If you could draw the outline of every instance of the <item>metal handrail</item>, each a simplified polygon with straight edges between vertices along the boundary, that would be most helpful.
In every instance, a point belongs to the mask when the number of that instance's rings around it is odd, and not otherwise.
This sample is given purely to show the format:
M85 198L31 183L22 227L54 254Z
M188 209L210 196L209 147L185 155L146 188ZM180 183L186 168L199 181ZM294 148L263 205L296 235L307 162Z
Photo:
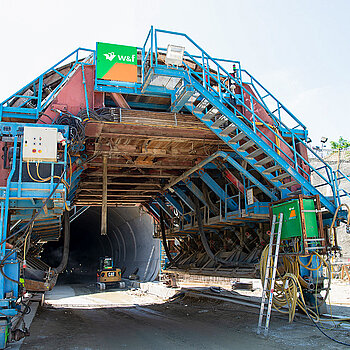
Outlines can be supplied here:
M52 71L60 75L63 79L57 87L48 96L45 100L47 101L51 95L52 97L71 73L75 67L79 62L79 52L84 51L94 54L94 63L95 61L95 51L91 49L82 48L78 48L66 56L54 65L48 69L29 83L6 99L0 103L3 108L14 108L19 109L26 103L30 100L34 99L38 101L36 107L32 109L37 111L37 117L40 109L40 112L45 106L47 104L41 105L42 101L42 97L43 79L46 74ZM75 60L70 70L66 75L60 74L56 69L59 65L74 55L75 55ZM27 99L21 105L17 107L12 107L8 104L15 98L22 98ZM21 93L25 91L32 86L34 87L34 92L37 93L37 96L31 96L21 95ZM35 86L38 85L38 88Z
M183 33L164 30L159 29L155 29L154 31L155 41L155 53L157 53L157 33L161 33L173 35L177 36L181 36L185 38L201 52L202 52L202 56L206 56L207 60L209 60L212 62L224 72L225 72L227 76L231 76L230 75L226 70L226 69L221 66L216 59L212 57L203 49L186 34ZM306 126L299 121L299 119L294 116L289 110L285 108L285 111L305 130L306 130ZM264 88L272 97L284 107L285 106L276 99L272 94L268 92L268 90ZM233 80L236 80L236 82L240 85L238 81L236 79L232 77ZM256 83L261 84L255 79ZM157 60L156 62L156 66L158 64ZM260 103L259 101L256 102Z
M201 68L201 72L195 72L185 63L184 63L188 73L189 79L192 77L202 83L204 88L216 98L220 98L220 103L224 99L227 104L232 107L234 111L242 117L252 126L255 134L258 132L256 127L257 121L270 130L275 137L290 149L293 155L293 159L283 151L277 143L271 140L273 150L279 152L284 155L285 159L290 161L300 175L305 174L308 181L311 182L310 174L306 171L298 164L298 160L307 165L311 171L318 175L320 179L332 188L334 198L336 201L336 191L334 177L331 167L322 160L298 135L295 130L299 125L304 131L304 136L307 136L305 125L300 122L293 114L253 77L239 66L239 78L232 77L220 64L190 38L186 34L157 29L152 31L154 39L155 66L158 66L158 52L167 50L158 46L157 34L162 33L180 36L185 38L199 50L202 52L202 56L198 56L192 55L185 51L185 57L189 58ZM254 112L253 101L255 101L264 108L277 125L273 127L284 127L284 131L288 130L292 136L293 146L289 145L281 135L272 128ZM309 163L301 154L296 151L296 142L301 142L319 161L323 163L326 170L327 178ZM245 107L253 115L253 121L249 120L230 103L226 96L232 96ZM243 82L241 78L241 72L243 72L251 78L251 84L261 101L243 86ZM232 80L241 87L242 97L231 92L223 83L227 82L228 80ZM263 100L269 95L277 103L278 117L273 114L277 111L271 112ZM282 110L288 114L298 124L290 128L282 121L281 114ZM243 91L246 91L251 98L252 108L244 104ZM219 91L215 91L205 78L209 78L218 83ZM215 63L217 70L217 77L210 72L209 62ZM260 96L254 83L265 91L267 95L263 97ZM198 62L197 58L202 58L202 63ZM228 94L223 97L222 90ZM178 67L179 70L185 70ZM226 116L229 120L230 116ZM230 63L230 60L225 61Z
M185 38L194 45L197 49L201 51L203 55L206 55L206 59L211 61L220 69L231 79L235 80L252 98L264 108L267 108L266 104L262 104L256 97L250 94L238 80L230 76L230 74L219 64L217 60L213 58L190 38L186 35L187 34L163 30L157 29L154 31L155 41L155 49L156 65L158 65L157 55L157 51L161 49L157 47L157 33L162 33L181 36ZM246 71L242 70L247 74L277 102L278 102L283 109L306 131L306 126L300 122L300 120L293 115L281 102L266 89L253 77ZM312 169L313 169L312 165L303 157L298 153L296 152L295 147L291 147L281 136L276 133L263 121L259 117L255 115L265 126L269 128L271 132L293 151L293 155L296 155ZM298 141L302 142L305 147L311 151L319 160L323 162L321 158L309 147L305 144L303 140L298 137L291 129L280 120L279 121ZM208 73L208 75L217 81L216 77L211 74L209 70L196 60L195 60L198 65L204 70ZM327 180L325 179L322 174L314 170L323 180L331 185L333 179ZM294 163L296 159L292 159L281 150L278 146L274 144L282 153ZM309 177L309 174L297 164L295 164L297 170L298 168ZM233 94L220 82L218 82L231 96ZM267 111L273 119L277 118L268 109ZM193 59L201 56L194 56L186 52L186 54ZM255 114L248 106L244 106L254 115ZM228 60L221 60L224 61L230 61ZM239 72L242 71L239 68ZM244 102L241 99L240 102ZM236 94L234 97L237 98Z

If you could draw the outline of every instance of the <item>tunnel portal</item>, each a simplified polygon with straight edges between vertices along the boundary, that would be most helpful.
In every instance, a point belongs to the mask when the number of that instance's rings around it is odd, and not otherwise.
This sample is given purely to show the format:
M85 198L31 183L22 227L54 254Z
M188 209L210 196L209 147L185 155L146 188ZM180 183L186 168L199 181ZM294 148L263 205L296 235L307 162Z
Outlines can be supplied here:
M70 250L67 266L59 278L58 283L95 283L97 270L100 257L112 257L115 266L122 270L122 277L127 278L132 274L138 275L141 281L153 281L158 277L160 265L160 239L153 238L154 228L153 220L148 214L136 207L128 208L108 208L108 229L106 235L101 235L100 231L101 215L101 209L97 207L90 207L70 223ZM50 266L57 266L62 256L62 240L46 244L41 258Z

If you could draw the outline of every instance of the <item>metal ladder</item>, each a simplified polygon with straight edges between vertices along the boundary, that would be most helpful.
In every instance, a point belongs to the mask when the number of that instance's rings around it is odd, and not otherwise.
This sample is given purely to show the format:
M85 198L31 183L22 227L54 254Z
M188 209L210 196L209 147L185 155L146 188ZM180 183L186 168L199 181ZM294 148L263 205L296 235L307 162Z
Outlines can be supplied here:
M266 321L264 329L264 336L267 336L269 327L272 305L277 266L278 260L280 243L282 226L283 219L283 215L281 212L279 215L278 230L275 234L276 219L276 215L273 215L272 227L271 230L269 247L267 260L265 274L263 290L262 295L257 334L260 334L263 327L262 325L264 316L266 317ZM265 300L267 296L267 292L269 292L268 302L267 306L266 315L265 314ZM271 282L269 291L268 288L268 281ZM271 268L272 270L272 277L269 277Z

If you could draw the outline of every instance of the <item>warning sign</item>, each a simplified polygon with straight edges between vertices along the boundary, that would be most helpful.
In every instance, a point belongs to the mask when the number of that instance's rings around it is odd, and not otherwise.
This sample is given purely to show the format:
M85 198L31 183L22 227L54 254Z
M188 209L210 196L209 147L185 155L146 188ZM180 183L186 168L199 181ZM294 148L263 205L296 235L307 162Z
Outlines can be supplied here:
M290 211L289 219L295 219L296 217L296 212L294 207L289 209Z

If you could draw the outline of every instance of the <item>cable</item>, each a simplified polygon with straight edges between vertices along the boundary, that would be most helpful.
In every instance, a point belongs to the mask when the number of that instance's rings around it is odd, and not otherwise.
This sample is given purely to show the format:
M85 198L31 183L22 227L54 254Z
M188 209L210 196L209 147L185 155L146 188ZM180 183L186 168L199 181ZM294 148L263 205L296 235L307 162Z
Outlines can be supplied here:
M45 179L40 176L39 171L39 167L40 163L36 163L36 172L39 179L35 179L32 175L30 171L29 161L27 161L27 172L29 176L33 181L41 183L44 183L51 180L51 177L45 178ZM60 181L64 184L67 189L68 191L70 187L70 185L62 178L61 180L59 176L53 176L54 179L60 179Z
M9 236L5 238L0 242L0 246L10 239L18 234L27 228L39 215L55 192L60 184L66 171L66 168L65 168L60 177L58 182L49 195L43 203L43 204L39 209L35 215L23 226L15 232Z
M299 266L296 259L292 259L292 257L283 256L284 273L283 277L277 269L276 271L276 278L274 286L273 303L273 307L278 311L282 313L289 313L289 322L292 322L295 316L296 307L299 306L304 311L306 311L303 305L300 301L300 298L304 298L302 293L298 297L298 291L295 285L302 283L307 288L307 283L303 280L299 274ZM263 250L260 261L260 273L263 286L266 273L268 254L269 244ZM317 314L308 308L309 313L313 314L312 318L315 318L316 322L319 322L319 318ZM267 286L267 290L271 290L272 288L270 279ZM270 266L273 266L273 256L271 258ZM271 278L272 270L270 269L268 278ZM288 312L281 309L285 307L288 307Z
M59 265L55 268L53 268L53 271L57 274L61 273L66 267L68 262L69 251L70 241L70 224L68 211L65 211L63 215L64 215L64 241L62 259Z
M306 313L308 317L322 334L326 336L329 339L337 343L345 346L349 346L350 348L350 344L340 341L330 336L322 330L312 317L310 317L310 316L307 310L308 310L305 304L305 302L303 298L301 300L304 306L305 310ZM299 286L300 293L302 296L302 291L300 285Z
M59 116L55 119L55 124L62 125L69 125L69 131L70 147L74 154L84 149L85 133L85 124L88 119L84 119L84 114L81 110L76 117L71 113L58 110L55 111L59 113Z
M11 278L4 273L3 268L6 263L5 262L8 257L14 252L16 251L16 248L13 248L7 253L1 261L0 264L0 272L3 276L5 278L21 286L22 286L22 283L18 281Z
M34 220L28 227L27 233L26 233L24 242L23 259L23 268L25 268L26 262L26 258L27 244L27 240L29 236L32 232L34 224ZM35 214L35 210L33 210L33 217Z

